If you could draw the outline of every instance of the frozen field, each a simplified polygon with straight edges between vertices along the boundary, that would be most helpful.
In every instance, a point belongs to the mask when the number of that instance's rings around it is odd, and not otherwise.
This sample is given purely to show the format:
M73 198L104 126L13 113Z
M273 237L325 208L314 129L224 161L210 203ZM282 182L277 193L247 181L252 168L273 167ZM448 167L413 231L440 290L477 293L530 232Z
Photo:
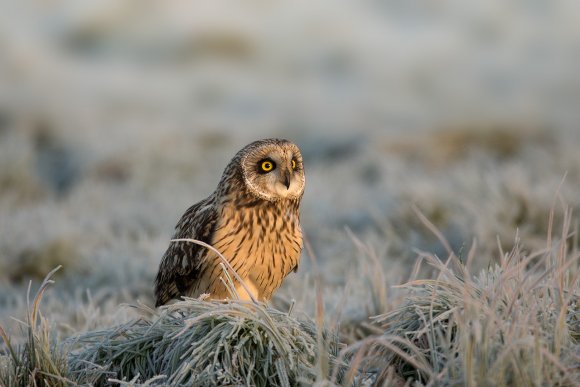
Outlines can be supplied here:
M318 287L321 291L328 321L341 321L343 340L347 345L373 334L368 317L391 312L405 300L397 287L414 275L431 279L439 272L424 264L413 274L420 257L430 252L445 260L449 253L429 225L433 224L461 260L473 249L473 274L500 261L500 249L509 253L519 241L521 258L569 239L562 254L569 254L568 300L578 307L577 211L580 201L580 4L566 1L444 1L427 3L415 1L294 1L283 4L254 1L241 4L228 2L56 1L47 4L2 0L0 16L0 324L18 344L25 336L15 319L25 319L27 286L32 281L32 294L49 271L62 264L40 308L59 340L80 333L124 323L138 314L121 303L152 305L153 279L176 222L186 208L212 192L231 157L248 142L265 137L282 137L296 142L304 154L307 183L302 205L302 225L312 253L304 252L299 272L290 275L272 303L283 311L293 298L296 309L315 319ZM572 306L570 331L580 332L578 311ZM563 227L569 223L570 238L561 238ZM549 235L551 210L554 227Z

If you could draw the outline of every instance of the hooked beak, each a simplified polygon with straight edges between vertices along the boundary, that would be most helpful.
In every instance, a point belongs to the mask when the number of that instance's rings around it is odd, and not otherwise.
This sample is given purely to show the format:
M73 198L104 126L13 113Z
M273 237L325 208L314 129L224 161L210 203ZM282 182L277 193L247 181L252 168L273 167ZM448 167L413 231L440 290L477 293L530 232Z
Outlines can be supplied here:
M284 185L285 185L288 190L290 186L290 180L291 176L290 171L285 171L283 176L284 178Z

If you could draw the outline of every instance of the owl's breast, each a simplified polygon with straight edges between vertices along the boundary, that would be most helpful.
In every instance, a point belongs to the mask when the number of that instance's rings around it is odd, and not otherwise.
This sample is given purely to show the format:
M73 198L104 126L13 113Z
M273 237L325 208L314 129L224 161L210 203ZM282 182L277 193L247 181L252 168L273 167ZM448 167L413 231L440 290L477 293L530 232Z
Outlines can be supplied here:
M214 247L220 251L240 276L251 285L251 291L257 299L268 300L274 291L281 285L283 279L294 269L298 266L302 248L302 233L300 228L298 211L291 208L260 206L249 208L244 208L236 210L231 209L224 214L223 223L218 227L214 236Z

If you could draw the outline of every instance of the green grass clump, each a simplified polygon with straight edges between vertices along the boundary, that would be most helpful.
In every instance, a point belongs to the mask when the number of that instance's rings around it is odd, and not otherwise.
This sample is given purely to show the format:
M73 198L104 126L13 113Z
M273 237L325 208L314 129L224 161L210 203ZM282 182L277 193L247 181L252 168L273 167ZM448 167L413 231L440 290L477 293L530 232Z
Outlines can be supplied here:
M337 350L336 342L323 340L324 344L320 345L320 334L315 324L309 320L301 321L286 313L270 308L263 304L246 303L238 301L224 302L188 299L162 308L161 314L153 319L143 319L107 330L86 333L75 339L76 344L82 347L71 354L69 363L72 377L82 384L104 385L114 380L129 380L134 383L201 386L214 385L290 386L303 384L308 385L328 377L321 370L330 369L327 364L320 364L321 359L333 359ZM153 310L140 306L144 312L156 314Z

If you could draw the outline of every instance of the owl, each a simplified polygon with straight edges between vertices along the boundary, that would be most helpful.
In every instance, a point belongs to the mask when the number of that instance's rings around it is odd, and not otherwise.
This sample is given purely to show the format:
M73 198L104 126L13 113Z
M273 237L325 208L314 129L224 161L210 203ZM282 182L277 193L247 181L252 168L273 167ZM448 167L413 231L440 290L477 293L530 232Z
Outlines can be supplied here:
M269 300L289 273L297 270L303 244L300 223L300 204L305 185L305 176L302 156L298 147L290 141L279 139L263 139L247 145L234 156L226 167L215 191L208 197L188 208L177 224L174 239L196 239L212 246L223 255L238 275L230 275L240 299L248 300L252 298L263 301ZM155 282L156 307L183 296L196 297L207 293L211 299L225 299L230 297L220 257L213 250L198 244L182 241L172 241L162 259Z

